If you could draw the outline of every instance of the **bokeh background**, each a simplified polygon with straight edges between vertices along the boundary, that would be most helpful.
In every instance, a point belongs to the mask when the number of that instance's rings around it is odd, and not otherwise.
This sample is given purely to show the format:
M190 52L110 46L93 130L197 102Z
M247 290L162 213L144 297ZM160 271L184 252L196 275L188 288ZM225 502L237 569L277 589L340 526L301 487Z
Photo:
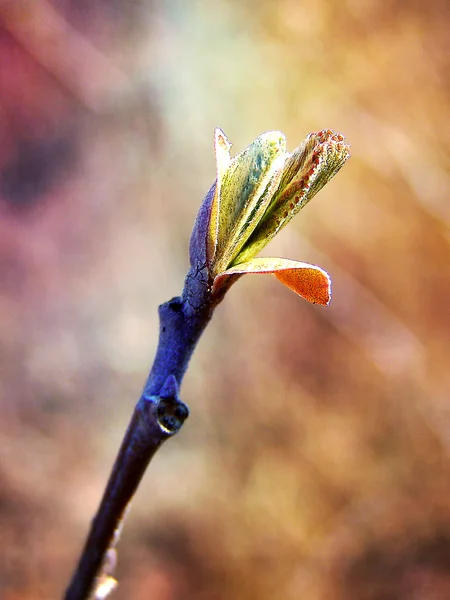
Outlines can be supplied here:
M329 127L346 134L353 156L343 170L269 247L265 253L321 264L333 277L334 297L329 309L306 304L271 277L242 277L219 307L196 352L181 392L192 413L182 432L158 453L135 499L119 547L117 600L280 600L448 600L450 596L450 205L449 201L450 145L450 6L446 0L316 0L242 0L135 0L3 0L0 5L0 593L2 600L44 600L61 597L73 569L133 407L142 389L157 343L157 305L180 292L188 265L187 246L196 211L214 178L213 127L222 126L237 153L264 130L282 129L292 149L311 131Z

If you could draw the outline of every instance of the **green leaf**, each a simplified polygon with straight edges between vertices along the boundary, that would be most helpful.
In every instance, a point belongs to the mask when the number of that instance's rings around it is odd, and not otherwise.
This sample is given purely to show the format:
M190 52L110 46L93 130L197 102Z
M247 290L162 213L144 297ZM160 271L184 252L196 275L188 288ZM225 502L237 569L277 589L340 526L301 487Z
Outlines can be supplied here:
M207 245L207 254L208 262L211 264L215 256L218 243L220 193L222 181L231 161L230 150L231 145L224 133L220 128L215 128L214 147L216 162L216 182L214 196L211 206L210 213L210 220Z
M286 159L282 175L277 188L274 192L270 203L260 222L235 260L234 264L242 262L252 257L264 247L324 186L340 169L350 156L349 148L341 134L337 134L330 130L324 130L319 132L310 134L300 146Z
M216 144L217 180L216 193L212 207L209 237L209 257L214 257L211 261L213 276L225 270L237 256L257 226L271 201L273 190L278 187L286 156L286 141L282 132L272 131L262 134L243 151L233 159L229 160L229 145L224 133L216 129Z

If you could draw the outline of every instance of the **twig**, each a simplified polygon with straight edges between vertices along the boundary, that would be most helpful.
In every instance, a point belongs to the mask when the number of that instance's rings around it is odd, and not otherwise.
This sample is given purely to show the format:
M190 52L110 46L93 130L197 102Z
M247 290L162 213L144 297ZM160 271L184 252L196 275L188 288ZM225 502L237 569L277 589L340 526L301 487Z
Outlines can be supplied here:
M142 395L136 407L115 463L98 512L94 520L79 563L65 596L65 600L79 600L87 598L94 590L100 599L102 586L108 590L113 583L108 572L102 574L103 563L118 541L118 531L126 510L152 457L166 439L174 435L181 427L188 414L187 406L179 399L178 390L192 353L220 298L212 296L205 273L193 268L186 279L183 295L159 306L160 336L155 361ZM197 309L190 304L195 297Z
M257 253L337 172L350 156L342 135L326 130L309 135L292 154L286 153L286 140L280 132L272 131L261 135L243 152L231 160L228 141L221 130L216 130L215 141L217 179L205 198L198 214L190 242L190 268L182 294L159 307L160 326L158 347L154 363L142 395L135 409L77 568L64 600L103 600L117 584L112 576L115 560L115 549L126 510L151 459L163 442L179 430L188 414L187 406L179 399L178 390L192 353L214 310L230 286L245 273L270 273L308 301L327 305L331 297L330 277L318 266L277 258L255 258Z

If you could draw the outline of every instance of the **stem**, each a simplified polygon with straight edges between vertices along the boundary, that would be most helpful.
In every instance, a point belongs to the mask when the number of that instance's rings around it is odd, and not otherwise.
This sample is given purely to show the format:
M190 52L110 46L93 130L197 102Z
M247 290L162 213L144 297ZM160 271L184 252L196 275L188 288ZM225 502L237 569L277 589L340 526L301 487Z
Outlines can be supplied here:
M109 480L73 577L65 595L65 600L86 600L97 588L101 578L109 576L107 561L112 555L120 533L120 527L127 508L141 480L152 457L166 439L174 435L181 427L188 414L188 409L178 396L178 389L192 354L199 339L210 319L214 309L220 299L211 295L206 270L191 269L186 279L183 295L173 299L159 307L160 326L158 347L153 366L141 397L136 406L111 473ZM114 580L109 577L109 584Z

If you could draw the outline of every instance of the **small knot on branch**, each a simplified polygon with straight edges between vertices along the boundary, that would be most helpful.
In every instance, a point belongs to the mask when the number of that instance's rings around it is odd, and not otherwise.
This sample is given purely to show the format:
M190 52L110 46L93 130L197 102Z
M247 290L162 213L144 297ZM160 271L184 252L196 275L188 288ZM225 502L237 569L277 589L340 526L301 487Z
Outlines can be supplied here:
M181 427L189 414L189 408L183 403L179 397L179 388L178 383L174 375L170 375L166 380L160 392L157 404L156 413L158 424L163 431L171 435L175 434Z

